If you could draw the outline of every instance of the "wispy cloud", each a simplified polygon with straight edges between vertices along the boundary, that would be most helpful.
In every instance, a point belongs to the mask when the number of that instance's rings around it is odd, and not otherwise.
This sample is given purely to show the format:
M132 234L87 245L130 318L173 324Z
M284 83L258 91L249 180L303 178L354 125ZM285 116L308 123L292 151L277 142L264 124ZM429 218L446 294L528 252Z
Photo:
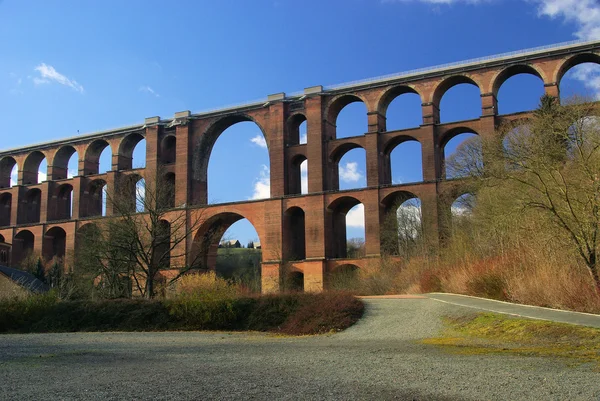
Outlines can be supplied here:
M301 193L306 194L304 193L308 193L308 173L307 168L308 164L307 159L300 164L301 180Z
M13 95L18 95L23 94L23 92L21 88L22 82L23 81L21 77L19 77L16 73L12 72L9 75L12 81L14 86L9 90L9 93Z
M361 228L365 226L364 217L364 204L359 204L353 208L347 213L346 218L346 223L347 227L354 227Z
M141 86L139 89L140 92L142 92L150 94L156 97L160 97L160 95L152 88L151 87L146 85L147 86Z
M263 135L262 134L258 134L249 140L256 145L262 148L267 149L267 144L265 139Z
M33 77L34 84L39 85L52 83L56 83L67 86L73 89L78 92L83 93L84 89L81 85L74 80L69 79L65 75L61 74L52 66L43 63L34 68L34 70L39 73L39 76Z
M258 178L255 180L254 187L254 191L251 199L263 199L270 198L270 169L265 165L263 165Z
M347 162L345 166L339 165L339 176L342 181L347 182L357 182L364 176L358 169L358 163L354 162Z

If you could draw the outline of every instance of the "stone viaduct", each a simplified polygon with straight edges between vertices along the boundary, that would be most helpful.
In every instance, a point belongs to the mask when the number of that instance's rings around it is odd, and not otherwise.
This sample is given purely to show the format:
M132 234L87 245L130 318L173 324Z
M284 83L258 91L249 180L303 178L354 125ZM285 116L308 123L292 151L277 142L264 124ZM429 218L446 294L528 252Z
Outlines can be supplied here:
M171 119L147 118L143 124L15 149L0 151L0 244L9 245L11 264L17 266L29 250L39 252L46 260L72 252L77 246L77 233L87 225L102 217L102 188L112 191L118 178L129 175L141 177L161 165L176 192L171 207L188 207L190 213L203 213L199 232L216 228L222 231L239 219L246 218L254 225L262 245L262 292L277 292L280 288L284 263L303 278L305 291L319 291L327 287L327 274L341 265L363 266L381 255L380 227L384 215L396 201L417 197L421 200L424 234L433 245L438 241L442 215L449 213L450 205L461 193L456 183L445 179L443 150L446 143L458 133L468 132L488 136L501 124L522 118L528 114L497 115L497 94L502 84L513 75L522 73L533 74L542 80L547 94L558 97L561 79L570 68L585 62L600 63L600 45L599 41L556 45L331 87L313 86L295 95L273 94L263 101L202 113L178 112ZM220 134L229 127L241 121L253 121L260 127L269 147L271 195L269 199L221 204L207 204L207 167L212 148ZM461 82L479 87L481 98L481 115L478 119L440 124L440 102L445 92ZM390 152L403 141L419 141L422 149L423 182L393 186L391 181ZM422 105L422 124L416 128L393 131L386 130L386 110L392 100L405 93L419 94ZM339 191L338 164L344 154L355 147L366 150L367 188ZM346 212L361 202L365 211L365 258L353 260L346 259ZM366 104L368 123L362 136L336 139L336 118L343 108L354 101ZM142 139L146 140L146 168L132 169L132 149ZM112 150L112 170L99 174L99 155L106 146ZM300 194L300 164L308 159L308 194ZM67 176L67 162L76 150L79 157L77 174L71 178ZM38 168L43 159L48 160L47 180L38 183ZM299 125L307 121L307 142L299 144ZM11 186L10 174L14 166L18 167L18 182ZM191 250L194 244L191 239L186 246ZM104 214L112 215L110 204Z

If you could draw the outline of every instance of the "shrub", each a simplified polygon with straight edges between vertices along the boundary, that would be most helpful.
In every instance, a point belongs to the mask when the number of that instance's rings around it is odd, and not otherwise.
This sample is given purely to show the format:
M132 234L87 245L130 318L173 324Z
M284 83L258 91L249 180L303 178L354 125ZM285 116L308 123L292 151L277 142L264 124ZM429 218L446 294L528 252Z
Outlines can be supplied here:
M507 300L506 287L504 280L500 275L492 272L488 272L474 277L469 281L467 283L467 290L470 295L501 300Z
M442 283L440 278L438 274L434 271L430 270L425 270L420 278L420 285L421 291L426 293L433 292L438 292L442 291Z

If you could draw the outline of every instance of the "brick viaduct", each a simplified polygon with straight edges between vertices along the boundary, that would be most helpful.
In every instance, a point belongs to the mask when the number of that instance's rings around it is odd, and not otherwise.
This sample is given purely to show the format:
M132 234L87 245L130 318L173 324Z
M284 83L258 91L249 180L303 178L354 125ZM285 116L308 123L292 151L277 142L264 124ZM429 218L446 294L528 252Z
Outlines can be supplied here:
M415 197L421 199L424 235L433 245L438 241L442 216L449 213L451 202L462 193L456 181L445 180L443 148L457 134L467 132L488 136L501 124L522 118L528 114L497 115L497 94L502 84L513 75L524 73L533 74L542 80L547 94L558 97L561 79L572 66L587 62L600 63L600 42L579 42L541 48L328 88L314 86L294 95L274 94L264 101L198 114L179 112L172 119L147 118L144 124L0 152L0 243L12 244L11 264L17 265L28 251L37 251L47 260L75 250L78 231L101 217L103 186L112 191L118 178L129 175L142 177L161 164L176 192L172 207L186 205L192 213L202 213L202 231L212 228L225 229L239 219L246 218L254 225L262 244L262 292L279 291L284 262L294 271L303 274L304 290L319 291L327 287L327 273L342 265L352 264L360 268L381 255L380 227L384 214L396 201ZM210 153L219 135L230 126L243 121L252 121L260 127L268 144L271 192L269 199L221 204L207 204L207 172ZM478 119L440 124L440 102L445 92L461 82L479 87L481 98L481 115ZM404 141L419 141L422 149L423 182L393 186L391 181L390 152ZM416 128L393 131L386 130L386 110L392 100L405 93L419 94L422 104L422 124ZM366 150L367 188L341 191L338 186L338 163L344 154L355 147ZM365 205L365 258L346 260L345 214L358 203ZM352 102L363 102L367 109L368 126L363 135L336 140L336 118L343 108ZM146 168L132 169L132 153L136 143L146 138ZM99 155L106 146L112 150L112 170L99 175ZM300 194L300 163L308 159L308 194ZM77 176L67 178L67 162L76 150L79 156ZM44 157L48 164L47 180L38 184L38 168ZM299 144L299 125L307 121L307 143ZM10 175L15 164L18 168L18 183L11 187ZM191 250L194 245L191 239L186 246ZM105 215L112 215L109 205Z

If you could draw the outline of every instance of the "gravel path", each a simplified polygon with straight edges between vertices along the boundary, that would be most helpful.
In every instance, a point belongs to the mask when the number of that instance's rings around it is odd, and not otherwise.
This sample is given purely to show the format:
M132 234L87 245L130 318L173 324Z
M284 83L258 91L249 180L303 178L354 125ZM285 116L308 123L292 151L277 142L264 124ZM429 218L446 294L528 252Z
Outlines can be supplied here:
M52 399L71 400L153 399L292 400L383 400L388 399L411 400L596 400L600 397L600 374L591 366L569 366L561 361L543 358L492 355L466 356L447 354L434 347L418 344L416 340L437 334L441 326L440 316L473 313L471 309L427 299L367 299L366 317L349 330L336 335L293 338L251 333L208 333L186 332L158 333L86 333L0 336L0 400Z

